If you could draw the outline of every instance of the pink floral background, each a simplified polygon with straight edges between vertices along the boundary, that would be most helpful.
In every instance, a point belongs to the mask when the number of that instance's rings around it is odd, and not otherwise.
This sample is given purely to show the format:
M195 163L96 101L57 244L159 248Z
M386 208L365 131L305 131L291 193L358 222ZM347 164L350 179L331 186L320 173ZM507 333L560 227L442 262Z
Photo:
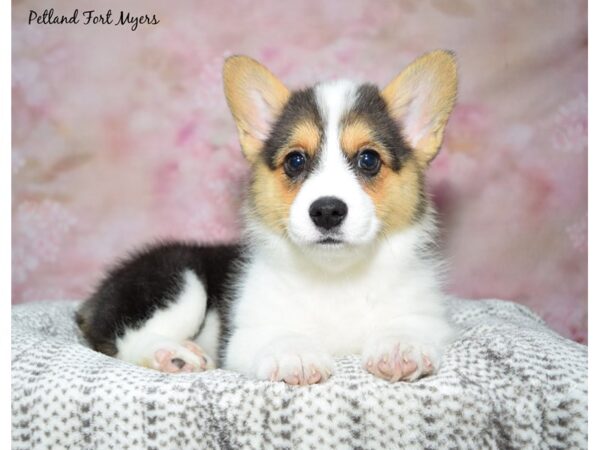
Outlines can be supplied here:
M339 75L384 84L417 55L434 48L455 49L460 63L460 95L441 153L432 166L428 183L442 216L443 250L449 260L449 291L470 298L495 297L517 301L532 308L562 334L583 343L587 341L587 13L586 1L503 1L447 0L303 2L214 1L46 2L13 2L13 202L12 207L13 303L85 298L108 264L132 248L158 238L170 237L214 241L229 241L239 236L238 214L243 183L248 173L222 93L220 74L224 57L239 52L260 59L293 88ZM26 25L30 9L52 8L59 14L71 14L75 8L119 12L123 7L135 14L157 14L159 25L142 25L135 31L116 25Z

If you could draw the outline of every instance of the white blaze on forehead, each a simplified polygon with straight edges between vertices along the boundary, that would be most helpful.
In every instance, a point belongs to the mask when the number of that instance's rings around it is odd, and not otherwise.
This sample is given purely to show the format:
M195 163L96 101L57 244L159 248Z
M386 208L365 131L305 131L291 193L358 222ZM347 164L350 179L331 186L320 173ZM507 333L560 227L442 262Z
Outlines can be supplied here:
M356 97L357 85L349 80L339 80L317 85L315 89L315 94L317 102L324 125L324 153L340 153L339 142L340 127L341 121L345 113L349 111L354 103Z
M349 80L338 80L318 85L315 89L315 94L323 124L323 141L316 172L310 176L308 181L316 187L317 198L323 196L332 196L340 198L348 204L353 200L347 197L353 195L361 195L352 188L361 187L340 146L341 125L343 117L353 106L356 97L357 85Z
M347 242L356 244L370 241L376 236L379 226L374 205L368 194L364 191L360 182L346 158L341 148L340 139L342 119L351 109L356 99L358 85L348 80L338 80L317 85L314 90L316 99L323 125L323 142L318 158L316 169L304 182L291 207L289 221L290 236L298 243L313 243L319 241L322 237L321 231L313 224L309 214L310 205L316 200L322 197L331 196L341 199L348 206L348 214L341 226L339 237Z

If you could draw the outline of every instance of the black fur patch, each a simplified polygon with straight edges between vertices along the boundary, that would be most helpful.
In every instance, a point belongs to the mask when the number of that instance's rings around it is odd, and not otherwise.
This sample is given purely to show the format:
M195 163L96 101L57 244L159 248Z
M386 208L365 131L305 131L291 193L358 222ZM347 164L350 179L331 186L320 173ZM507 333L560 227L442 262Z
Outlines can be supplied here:
M275 164L278 153L286 144L292 135L295 125L301 121L308 121L312 122L319 128L322 140L323 134L323 123L315 97L315 93L313 88L305 89L293 92L278 119L274 125L268 138L264 145L263 154L264 160L271 170L276 169Z
M76 320L86 339L95 350L114 356L117 351L115 343L116 339L124 335L125 330L139 328L156 310L166 308L175 300L183 287L183 275L185 270L192 270L202 282L207 292L207 310L216 309L220 317L222 336L228 334L227 299L228 280L236 271L236 264L241 261L242 249L237 245L202 246L184 243L164 243L141 250L119 264L108 273L95 292L79 309L76 314ZM219 358L220 360L223 346L219 345Z
M345 116L342 122L348 124L359 119L366 121L374 132L376 140L382 144L390 155L392 162L392 170L397 171L401 168L402 164L410 155L410 148L406 143L402 136L400 128L390 115L386 103L380 94L377 86L370 84L362 84L357 91L356 99L351 109Z

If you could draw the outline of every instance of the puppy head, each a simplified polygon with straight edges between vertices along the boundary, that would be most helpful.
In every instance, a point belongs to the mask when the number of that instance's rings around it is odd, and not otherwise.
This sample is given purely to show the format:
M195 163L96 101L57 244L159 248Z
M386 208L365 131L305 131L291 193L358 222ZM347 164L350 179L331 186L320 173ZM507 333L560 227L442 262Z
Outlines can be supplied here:
M307 89L291 91L262 65L248 57L234 56L227 59L224 68L225 95L236 123L243 152L253 167L250 197L251 214L273 231L286 237L299 247L324 249L347 248L371 243L383 235L399 231L418 221L426 207L423 178L425 170L440 148L444 129L455 101L457 86L456 64L452 53L435 50L417 59L381 90L371 84L358 84L344 80L322 83Z

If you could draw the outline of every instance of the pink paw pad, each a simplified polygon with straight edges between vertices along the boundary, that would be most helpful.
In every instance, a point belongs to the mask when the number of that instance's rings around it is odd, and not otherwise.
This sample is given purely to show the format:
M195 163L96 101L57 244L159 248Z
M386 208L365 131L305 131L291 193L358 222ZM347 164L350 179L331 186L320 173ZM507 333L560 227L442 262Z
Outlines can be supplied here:
M326 369L321 371L311 364L310 368L301 368L291 373L285 375L281 374L279 368L273 371L270 377L270 381L283 381L287 384L292 385L311 385L326 381L331 375L330 371Z
M187 341L183 343L181 348L160 348L154 352L155 368L161 372L172 373L186 373L203 371L209 368L210 362L209 358L205 355L203 351L198 345L191 341Z
M385 354L378 359L370 359L367 361L366 368L369 372L378 377L391 382L404 381L411 381L426 375L432 374L435 369L430 359L427 355L421 354L419 360L415 353L410 351L400 352L397 347L389 354Z

